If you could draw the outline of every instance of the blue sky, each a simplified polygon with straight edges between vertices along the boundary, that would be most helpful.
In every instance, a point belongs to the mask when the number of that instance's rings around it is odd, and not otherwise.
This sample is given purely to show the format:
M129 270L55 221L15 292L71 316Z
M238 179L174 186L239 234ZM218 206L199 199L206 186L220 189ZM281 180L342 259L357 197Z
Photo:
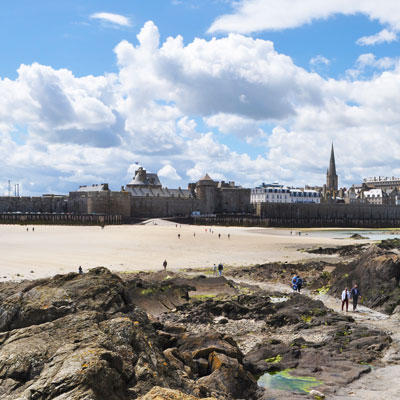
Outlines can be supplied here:
M185 186L207 172L216 179L234 180L245 186L253 186L262 182L277 181L290 185L323 184L332 140L335 145L340 184L348 186L372 175L400 175L400 117L397 112L400 77L399 56L400 4L393 0L370 1L258 0L148 0L82 1L68 0L3 1L0 17L0 93L0 192L7 193L7 180L19 183L23 194L64 193L75 189L81 184L107 182L116 190L131 178L136 161L152 172L159 172L162 182L169 187Z

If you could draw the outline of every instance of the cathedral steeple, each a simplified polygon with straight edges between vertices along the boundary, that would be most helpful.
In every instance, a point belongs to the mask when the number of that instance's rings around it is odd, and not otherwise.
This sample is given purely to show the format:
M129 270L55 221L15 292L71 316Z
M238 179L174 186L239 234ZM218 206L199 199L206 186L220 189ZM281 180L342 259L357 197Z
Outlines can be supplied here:
M327 181L326 186L328 191L332 192L333 191L337 191L338 189L338 177L336 171L336 169L334 151L333 143L332 143L330 159L329 166L327 173Z

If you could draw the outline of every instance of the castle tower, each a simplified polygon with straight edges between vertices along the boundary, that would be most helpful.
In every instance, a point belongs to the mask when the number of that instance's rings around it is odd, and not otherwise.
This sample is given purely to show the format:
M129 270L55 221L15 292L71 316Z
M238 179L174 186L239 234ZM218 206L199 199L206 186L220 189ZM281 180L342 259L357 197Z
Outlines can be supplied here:
M217 204L217 182L213 181L207 173L206 175L197 182L196 187L197 195L198 199L202 200L203 204L203 208L202 212L206 214L212 214L215 212Z
M327 180L326 187L327 191L331 192L331 193L338 190L338 176L336 172L335 160L333 143L332 143L329 167L327 171Z

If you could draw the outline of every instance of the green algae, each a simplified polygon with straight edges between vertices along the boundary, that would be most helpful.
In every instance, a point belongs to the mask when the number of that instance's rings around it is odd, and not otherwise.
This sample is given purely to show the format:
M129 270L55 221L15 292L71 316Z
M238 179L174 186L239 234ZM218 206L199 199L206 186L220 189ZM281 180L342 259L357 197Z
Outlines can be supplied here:
M312 321L312 316L302 315L301 314L301 319L304 321L302 322L309 323Z
M322 295L324 295L328 293L330 289L330 285L325 285L327 286L324 286L320 288L316 289L317 294Z
M301 393L309 393L313 388L317 387L324 382L320 381L313 377L304 377L294 376L289 373L293 370L292 369L288 369L278 372L271 372L263 374L258 380L258 386L265 387L273 389L291 391Z
M265 362L270 363L278 363L282 360L282 356L281 355L277 355L277 356L265 359Z

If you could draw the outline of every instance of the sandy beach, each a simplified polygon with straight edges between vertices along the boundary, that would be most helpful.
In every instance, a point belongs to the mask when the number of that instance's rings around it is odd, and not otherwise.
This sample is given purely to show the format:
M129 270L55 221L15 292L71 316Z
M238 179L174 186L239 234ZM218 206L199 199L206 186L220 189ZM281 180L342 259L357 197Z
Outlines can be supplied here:
M295 261L312 258L318 256L298 251L305 247L353 244L353 240L338 239L291 235L289 230L266 228L212 227L212 234L209 227L201 226L178 225L156 220L144 225L107 226L103 229L97 226L54 226L38 225L33 232L31 227L16 225L0 225L0 280L39 278L78 270L79 265L85 270L98 266L104 266L114 271L162 270L163 259L168 259L168 269L210 267L215 263L235 266L278 261Z

